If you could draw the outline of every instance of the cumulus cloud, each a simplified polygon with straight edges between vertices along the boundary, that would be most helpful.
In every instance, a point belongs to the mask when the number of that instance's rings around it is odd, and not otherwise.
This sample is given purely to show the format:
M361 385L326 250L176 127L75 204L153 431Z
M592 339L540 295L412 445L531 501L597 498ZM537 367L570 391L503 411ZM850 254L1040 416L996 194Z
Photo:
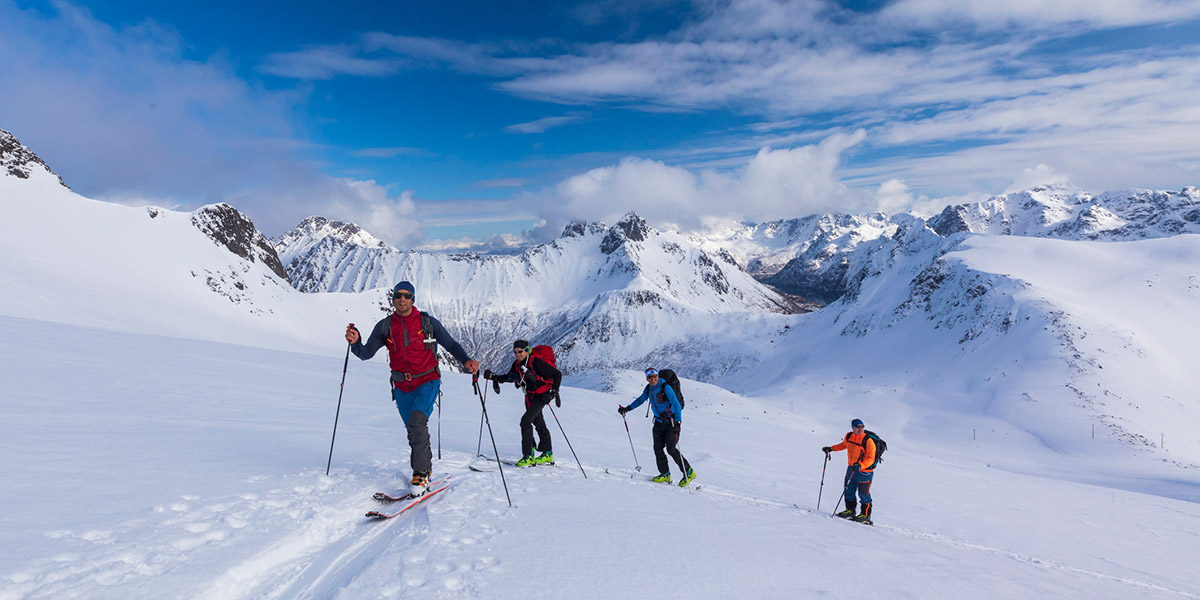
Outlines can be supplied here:
M1193 107L1200 90L1200 45L1194 39L1160 47L1075 41L1081 37L1122 28L1195 24L1200 17L1200 0L1065 0L1049 3L1039 0L898 0L873 8L848 9L828 0L733 0L698 4L675 31L623 41L543 45L517 42L482 44L377 33L364 35L353 47L352 57L482 75L494 80L493 87L518 97L570 105L617 106L648 111L719 111L762 116L781 139L813 129L866 129L872 148L888 150L872 169L858 172L870 187L898 178L915 187L959 191L1004 186L1015 173L1042 162L1070 171L1082 186L1193 184L1200 157L1200 122ZM319 74L326 56L345 58L346 47L332 44L323 54L310 47L295 53ZM508 126L508 133L536 133L571 121L561 116ZM752 131L742 142L786 148L787 141L764 142ZM611 17L585 11L578 18L599 23ZM740 160L742 149L711 160ZM654 11L666 5L652 1L640 8ZM342 73L353 74L357 64L347 60Z
M730 170L703 169L698 171L649 159L627 158L615 165L598 168L570 177L547 189L526 196L525 200L535 203L546 225L533 236L541 239L556 236L567 221L576 220L612 222L631 210L659 226L675 225L685 229L697 228L712 217L761 220L796 217L822 212L853 212L875 210L885 201L896 201L895 184L880 196L846 186L840 179L839 166L845 153L865 141L865 131L859 130L849 133L837 133L816 144L784 149L763 148L737 168Z
M1066 175L1047 165L1040 164L1032 168L1024 169L1003 192L1007 194L1016 192L1040 185L1053 184L1066 184L1070 181Z
M52 166L77 192L90 197L129 204L151 204L187 210L223 200L246 212L267 235L277 235L311 214L358 222L385 240L398 244L419 244L421 236L410 193L394 197L375 182L341 179L323 175L311 156L317 148L308 141L296 115L306 98L302 90L268 91L245 82L220 55L197 61L183 57L183 42L176 33L149 22L116 29L96 20L84 9L63 3L55 5L57 12L49 16L22 10L0 0L0 53L5 65L0 71L0 126L12 131ZM368 156L392 156L407 148L365 150Z

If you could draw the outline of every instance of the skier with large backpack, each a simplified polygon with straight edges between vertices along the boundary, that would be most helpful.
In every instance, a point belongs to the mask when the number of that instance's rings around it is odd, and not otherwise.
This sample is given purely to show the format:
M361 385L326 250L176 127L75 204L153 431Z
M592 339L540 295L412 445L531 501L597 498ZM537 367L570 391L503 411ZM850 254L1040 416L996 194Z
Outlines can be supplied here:
M618 413L623 416L649 399L654 415L654 424L652 429L655 457L660 474L651 480L655 482L671 483L671 476L667 454L673 459L683 474L678 486L686 487L697 475L677 447L681 431L683 402L676 392L678 388L678 380L672 371L664 369L675 381L674 386L660 376L660 371L650 367L644 372L648 383L641 395L627 406L619 406Z
M870 490L873 479L873 472L887 447L886 443L874 433L865 429L863 421L856 418L851 421L852 431L847 433L841 443L821 448L827 454L834 451L848 450L848 466L844 482L845 487L844 494L846 508L835 515L866 524L872 524L873 505ZM862 504L862 511L855 516L856 503L855 498L856 493Z
M391 395L405 424L411 450L410 461L412 470L411 491L414 496L424 494L428 489L432 467L432 454L428 424L440 391L440 373L436 351L437 345L441 344L472 373L478 372L478 362L472 359L437 319L415 308L415 288L409 281L400 281L392 290L394 313L379 321L364 342L358 330L352 324L347 327L345 338L355 356L365 361L373 357L380 348L387 347L391 372Z
M492 380L494 388L499 393L499 383L512 382L525 391L525 411L520 421L522 445L522 458L516 463L518 467L554 464L552 441L542 413L544 408L553 400L556 406L561 407L559 391L563 375L557 368L553 350L550 346L542 345L531 347L526 340L516 340L513 347L515 359L508 373L501 375L485 369L484 378ZM537 434L536 450L541 453L535 457L534 430Z

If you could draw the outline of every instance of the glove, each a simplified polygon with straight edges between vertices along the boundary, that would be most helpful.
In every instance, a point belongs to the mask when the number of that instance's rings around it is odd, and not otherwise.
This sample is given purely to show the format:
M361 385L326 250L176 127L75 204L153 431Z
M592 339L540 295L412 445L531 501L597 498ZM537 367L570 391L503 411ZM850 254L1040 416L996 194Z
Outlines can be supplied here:
M554 392L555 406L561 408L561 400L558 389L555 389Z
M831 452L832 452L832 448L828 446L822 448L822 451L827 454Z
M485 380L489 380L493 379L494 375L494 373L489 369L485 369L483 376Z
M628 407L624 406L619 406L618 409L618 413L623 416L627 413L631 411L632 410Z
M858 463L854 463L851 467L852 470L858 472L856 471L860 471L861 467L862 466Z
M496 394L500 394L501 390L499 381L495 379L492 380L492 385L493 389Z

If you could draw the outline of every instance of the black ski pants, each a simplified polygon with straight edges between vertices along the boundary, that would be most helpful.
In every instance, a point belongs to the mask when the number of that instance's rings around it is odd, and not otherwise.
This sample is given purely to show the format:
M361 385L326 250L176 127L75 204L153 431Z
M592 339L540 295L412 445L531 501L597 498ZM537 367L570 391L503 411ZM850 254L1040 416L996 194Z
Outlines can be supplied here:
M549 430L546 425L542 411L553 399L553 393L544 394L525 394L525 400L526 410L520 421L522 444L522 456L529 456L533 455L535 445L534 440L534 430L536 430L538 441L536 447L539 452L552 452L552 443Z
M668 453L685 476L690 469L690 465L679 451L677 447L681 430L681 422L673 421L666 422L655 420L652 431L653 435L655 456L659 473L669 473Z

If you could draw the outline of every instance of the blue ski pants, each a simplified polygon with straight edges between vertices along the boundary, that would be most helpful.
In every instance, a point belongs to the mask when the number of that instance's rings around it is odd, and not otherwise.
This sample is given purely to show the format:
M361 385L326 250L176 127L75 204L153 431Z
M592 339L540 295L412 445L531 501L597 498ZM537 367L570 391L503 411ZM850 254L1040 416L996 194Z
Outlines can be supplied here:
M857 471L848 465L844 481L845 485L845 491L844 495L847 507L853 507L855 504L855 496L856 492L862 504L866 505L872 502L870 493L870 489L873 478L873 472L867 472Z
M410 463L414 473L430 474L432 469L432 454L428 424L440 391L440 379L435 379L419 386L411 392L404 392L392 386L392 396L398 411L405 423L411 452Z

